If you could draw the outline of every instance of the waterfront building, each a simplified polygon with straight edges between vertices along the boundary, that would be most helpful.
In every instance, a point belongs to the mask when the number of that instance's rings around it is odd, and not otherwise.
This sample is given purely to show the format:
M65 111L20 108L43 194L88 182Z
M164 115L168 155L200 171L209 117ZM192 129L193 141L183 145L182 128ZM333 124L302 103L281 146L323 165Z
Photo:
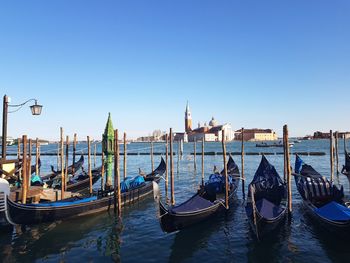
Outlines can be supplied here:
M185 113L185 133L191 132L192 130L192 118L190 110L188 100L187 103Z
M252 129L244 129L244 133L243 140L246 141L268 141L277 140L278 138L277 134L271 129L262 129L254 128ZM241 129L235 131L235 136L234 134L235 140L241 140L242 138Z
M330 138L330 134L331 133L327 132L316 131L315 133L314 131L313 139L328 139ZM350 137L350 132L338 132L338 138L344 138L344 135L346 139L349 139ZM334 134L335 137L335 132L333 132Z
M185 113L185 132L183 135L183 141L187 141L191 142L204 140L208 142L213 141L222 141L222 130L225 130L225 141L232 141L234 138L234 133L230 123L220 124L213 116L208 125L207 125L206 121L202 127L198 122L198 128L192 130L192 117L189 106L189 103L187 102ZM178 133L180 137L180 133Z

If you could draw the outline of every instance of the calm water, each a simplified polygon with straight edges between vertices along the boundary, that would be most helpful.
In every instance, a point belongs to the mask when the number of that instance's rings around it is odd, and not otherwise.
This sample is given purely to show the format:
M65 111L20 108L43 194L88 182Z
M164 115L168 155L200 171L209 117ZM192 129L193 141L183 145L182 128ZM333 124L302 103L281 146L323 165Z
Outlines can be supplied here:
M349 262L350 254L350 240L332 236L315 226L304 213L299 196L293 183L293 215L290 223L286 222L282 228L262 242L257 241L250 230L244 209L244 204L240 187L234 207L228 212L181 232L170 234L162 233L157 216L158 209L152 197L134 205L123 208L122 220L118 221L113 213L104 213L27 228L16 227L12 232L0 234L1 262L79 262L83 261L96 262L114 261L133 262L287 262ZM175 198L177 203L184 201L194 193L201 180L201 157L197 155L197 172L194 171L193 156L187 153L193 152L193 143L184 144L184 156L179 160L175 156ZM294 146L291 151L316 151L327 152L326 156L303 156L304 161L312 165L325 176L329 176L329 141L304 141ZM151 171L150 155L128 156L128 176L136 175L139 166L145 171ZM247 182L251 180L262 156L245 156L245 171ZM223 167L222 156L205 156L205 176L208 177L214 165ZM267 155L268 159L283 177L283 155ZM256 148L254 143L246 143L245 152L283 152L282 148ZM137 143L128 145L128 151L133 152L141 151L149 152L149 144ZM42 173L48 172L50 163L56 165L56 157L42 156ZM222 152L220 143L206 143L204 150ZM233 152L240 151L240 144L235 142L227 144L227 150ZM344 175L339 175L339 182L344 185L345 192L349 196L349 185ZM42 146L42 152L56 150L56 145ZM155 144L155 152L164 151L164 144ZM344 162L343 149L340 155L340 167ZM160 187L164 199L164 184L162 180ZM240 167L240 156L234 156L235 160ZM158 163L161 156L155 156L155 167ZM197 152L201 151L201 145L197 143ZM100 157L97 157L96 165L100 165ZM78 149L85 149L85 145L81 144ZM94 187L98 188L101 182L97 182ZM290 161L294 164L294 156ZM8 150L15 151L15 147ZM341 150L343 144L340 140Z

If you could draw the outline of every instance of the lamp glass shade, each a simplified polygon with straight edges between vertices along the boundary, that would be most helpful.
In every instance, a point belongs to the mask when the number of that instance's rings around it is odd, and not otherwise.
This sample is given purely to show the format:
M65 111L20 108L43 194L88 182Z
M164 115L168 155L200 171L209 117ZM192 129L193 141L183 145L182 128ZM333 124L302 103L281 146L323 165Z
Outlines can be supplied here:
M35 105L30 106L32 114L33 115L40 115L42 110L42 105L35 104Z

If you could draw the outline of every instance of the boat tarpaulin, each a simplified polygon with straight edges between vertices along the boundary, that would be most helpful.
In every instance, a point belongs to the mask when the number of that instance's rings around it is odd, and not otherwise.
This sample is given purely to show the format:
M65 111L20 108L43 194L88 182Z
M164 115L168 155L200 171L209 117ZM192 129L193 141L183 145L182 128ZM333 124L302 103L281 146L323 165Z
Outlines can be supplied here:
M350 219L350 209L336 202L333 201L319 208L315 208L315 213L321 216L330 220L341 221L349 221Z

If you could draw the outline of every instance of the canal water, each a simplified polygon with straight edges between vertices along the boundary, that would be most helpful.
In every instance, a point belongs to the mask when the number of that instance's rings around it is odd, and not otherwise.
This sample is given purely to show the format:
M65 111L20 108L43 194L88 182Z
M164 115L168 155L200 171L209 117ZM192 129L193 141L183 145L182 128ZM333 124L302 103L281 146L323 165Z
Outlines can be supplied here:
M0 261L5 262L154 262L350 262L350 239L334 236L313 223L305 213L293 181L293 215L290 223L286 222L276 233L259 242L254 236L249 226L244 209L244 202L240 185L235 204L229 211L188 229L176 233L168 234L162 232L158 219L158 208L152 196L138 203L123 208L121 221L112 213L106 212L37 226L15 227L12 231L0 233ZM186 143L182 158L174 157L175 184L175 199L178 204L187 199L196 191L201 180L201 156L197 156L197 170L194 169L193 143ZM324 156L302 156L305 162L310 164L323 175L329 177L330 173L329 140L317 140L297 143L291 148L292 152L326 152ZM283 155L277 154L282 152L283 148L259 148L248 142L245 146L245 152L271 152L266 156L283 178ZM147 172L151 170L151 157L147 155L129 155L127 168L128 176L136 176L139 168ZM246 155L245 160L245 173L248 184L252 178L262 157L258 155ZM205 177L208 178L214 166L223 167L222 155L205 155ZM150 152L150 145L145 143L133 143L128 145L128 152ZM49 172L50 164L56 165L57 160L55 156L42 156L42 174ZM205 143L205 151L222 152L221 143ZM349 183L344 175L335 176L337 182L344 185L345 193L349 197ZM234 152L240 151L240 142L227 143L227 151ZM57 145L42 146L42 152L56 152ZM165 152L164 144L154 143L154 152ZM344 164L343 141L340 141L340 167ZM241 168L241 157L234 154L234 159ZM155 167L160 162L160 155L154 155ZM164 182L162 179L160 186L162 196L164 200ZM79 144L78 149L86 152L86 144ZM96 166L101 165L100 157L96 158ZM197 143L197 152L201 152L201 144ZM99 188L100 181L94 185L95 190ZM291 156L291 162L294 166L295 157ZM8 149L15 152L15 146ZM173 151L177 152L176 143ZM87 160L84 165L87 169Z

